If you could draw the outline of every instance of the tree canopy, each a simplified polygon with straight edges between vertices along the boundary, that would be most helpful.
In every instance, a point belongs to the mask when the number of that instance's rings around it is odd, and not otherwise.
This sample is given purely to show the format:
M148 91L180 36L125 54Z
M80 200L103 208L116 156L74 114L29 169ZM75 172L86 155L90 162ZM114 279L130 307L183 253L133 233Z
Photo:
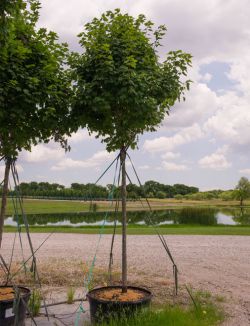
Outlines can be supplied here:
M120 149L124 146L135 148L138 140L138 135L148 131L155 131L176 100L181 98L185 90L189 88L190 80L183 81L183 76L186 76L188 67L191 63L191 55L178 50L169 52L162 63L157 50L166 31L165 25L154 29L154 24L143 15L139 15L137 18L121 13L118 8L114 11L108 11L102 15L100 19L96 18L89 23L85 25L85 30L79 35L83 53L72 55L71 65L74 71L76 95L72 111L72 115L75 120L75 128L87 126L88 130L97 134L107 146L108 151Z
M36 0L3 0L0 5L0 155L15 158L20 150L25 149L29 150L32 144L36 144L40 141L49 141L51 137L65 145L63 134L68 133L68 127L65 122L69 114L69 109L71 89L71 83L70 76L64 65L68 54L67 44L59 44L57 34L43 28L37 29L36 25L39 17L40 2Z

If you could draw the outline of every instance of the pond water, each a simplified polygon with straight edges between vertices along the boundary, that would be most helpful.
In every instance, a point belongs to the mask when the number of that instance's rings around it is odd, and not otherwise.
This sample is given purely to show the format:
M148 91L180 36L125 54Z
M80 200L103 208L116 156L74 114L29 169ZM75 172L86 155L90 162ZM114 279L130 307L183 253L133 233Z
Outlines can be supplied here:
M220 224L227 225L250 225L250 208L246 208L242 209L238 208L206 208L184 207L177 209L158 210L150 213L146 211L130 211L127 213L128 217L128 224L135 225L148 225L153 223L157 225L182 224L207 225L216 225ZM105 225L113 225L115 220L118 219L117 224L121 225L121 215L120 211L117 215L113 212L100 212L95 212L74 213L42 214L31 214L27 216L29 224L35 226L72 226L76 227L85 226L95 226L102 225L106 217L106 221ZM10 216L5 219L5 225L16 226L18 219L17 217ZM19 216L19 224L23 224L22 218Z

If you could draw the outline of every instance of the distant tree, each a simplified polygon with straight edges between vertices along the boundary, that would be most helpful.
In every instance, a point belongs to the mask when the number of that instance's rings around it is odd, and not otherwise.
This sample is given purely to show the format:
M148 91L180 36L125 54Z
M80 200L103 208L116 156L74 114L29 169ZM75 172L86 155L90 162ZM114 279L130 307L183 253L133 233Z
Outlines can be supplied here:
M147 198L154 198L155 197L153 193L151 192L150 192L146 194Z
M185 195L185 198L187 198L191 200L198 200L198 201L206 199L205 198L205 197L204 193L200 192L197 193Z
M187 187L189 188L189 193L195 193L199 192L199 188L197 187L191 186Z
M198 188L194 187L190 187L186 185L182 184L174 184L173 186L173 190L175 194L179 194L184 195L191 193L196 193L200 190Z
M223 200L223 201L227 201L232 200L236 198L236 194L237 190L227 190L229 191L224 191L219 194L219 198Z
M173 186L169 185L164 185L164 192L166 193L166 197L169 198L173 198L175 194L175 191Z
M241 178L238 183L235 189L235 198L240 201L240 206L243 206L243 201L248 198L250 197L250 184L249 180L245 177L241 177Z
M183 199L183 195L178 194L173 197L177 200L182 200Z
M83 189L83 185L78 183L72 183L71 185L71 189L75 190L79 190Z
M217 198L219 198L220 194L221 194L225 191L218 189L213 189L215 190L210 190L209 193L210 193L214 196L212 197L216 199Z
M162 191L157 191L156 195L154 196L157 198L162 199L166 198L166 193Z
M70 188L66 188L66 187L57 183L42 182L38 183L38 182L33 181L29 183L23 182L20 185L20 190L22 194L26 196L69 197L84 197L87 199L95 198L98 199L102 198L106 198L109 193L113 190L113 184L107 184L106 187L96 185L88 183L89 184L72 183ZM152 180L147 182L141 186L134 184L128 184L126 188L128 198L136 200L145 196L149 198L183 198L187 199L189 195L194 199L202 195L202 199L209 199L213 198L214 191L208 192L204 192L196 194L191 193L185 196L178 194L174 196L173 193L174 189L173 186L161 184L161 183ZM121 187L116 187L115 185L113 194L114 198L120 198ZM193 187L184 186L188 188L192 188ZM10 193L13 194L14 190ZM2 189L0 188L0 194Z
M208 191L209 192L202 192L202 193L204 200L210 200L214 198L214 194Z
M140 186L138 186L135 184L128 184L126 188L127 192L129 198L137 199L138 198L142 195L143 191Z
M139 197L137 193L133 191L132 191L128 193L127 192L127 196L130 200L134 200L134 201L138 199Z
M149 193L154 195L153 196L153 197L157 195L155 194L159 191L162 191L162 185L158 182L151 180L147 181L146 181L144 185L144 190L146 195L148 196Z

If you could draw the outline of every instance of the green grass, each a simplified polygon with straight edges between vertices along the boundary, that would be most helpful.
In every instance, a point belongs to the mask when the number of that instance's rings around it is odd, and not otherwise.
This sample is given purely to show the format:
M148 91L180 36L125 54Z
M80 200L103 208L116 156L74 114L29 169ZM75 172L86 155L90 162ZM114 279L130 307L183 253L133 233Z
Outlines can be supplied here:
M158 310L145 311L145 312L138 315L137 317L128 319L124 318L118 320L114 319L108 324L104 323L98 325L105 326L169 326L211 326L216 325L223 320L223 313L212 304L210 303L200 306L199 305L197 310L192 307L187 309L177 306L172 307L168 306L162 309Z
M65 200L38 200L24 199L24 208L26 213L29 214L54 213L69 213L89 211L90 204L87 202ZM151 206L154 210L161 209L172 209L186 206L199 207L203 207L210 206L208 207L225 206L234 206L239 205L237 201L232 201L228 202L219 200L201 201L192 201L186 200L180 201L173 199L150 199ZM133 202L129 201L127 204L129 210L143 210L140 202ZM110 203L106 201L107 202L96 202L98 207L98 211L106 210L110 207ZM12 215L14 212L13 208L12 199L8 198L6 215ZM246 200L245 205L250 204ZM144 203L145 208L147 209L147 205Z
M24 208L26 213L29 214L50 213L71 213L84 211L88 211L89 209L89 203L84 202L66 201L44 200L29 200L25 199L24 202ZM7 206L6 215L10 215L14 213L12 201L11 199L8 199Z
M224 226L220 225L216 226L207 226L185 225L169 225L160 228L161 233L166 235L170 234L177 235L235 235L250 236L250 226ZM73 227L61 226L57 227L49 226L31 226L29 231L36 233L48 233L53 231L57 233L67 233L90 234L98 234L100 231L100 227L95 226L91 227ZM157 234L153 228L145 226L128 226L127 233L130 235L152 235ZM113 227L105 227L103 231L105 235L106 234L113 234ZM16 228L9 226L4 226L4 232L15 232ZM121 227L117 227L117 233L121 235ZM25 232L24 228L21 229Z

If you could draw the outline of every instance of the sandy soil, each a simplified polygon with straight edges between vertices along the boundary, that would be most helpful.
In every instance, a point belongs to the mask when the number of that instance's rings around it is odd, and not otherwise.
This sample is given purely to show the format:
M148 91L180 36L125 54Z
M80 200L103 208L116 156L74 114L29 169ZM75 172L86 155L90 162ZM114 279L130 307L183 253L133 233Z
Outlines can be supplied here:
M170 249L174 257L179 270L180 284L188 284L195 288L209 291L216 295L223 295L226 299L224 305L228 317L223 326L245 326L250 325L250 237L238 236L196 236L172 235L166 237ZM129 279L132 283L139 280L143 286L152 281L160 287L172 287L172 266L157 236L128 236L128 253ZM99 235L54 234L42 247L37 253L39 265L44 264L49 260L58 259L62 261L72 259L86 262L90 262L96 250ZM101 239L97 255L96 268L106 268L108 263L111 238L111 235L104 235ZM5 234L1 253L7 262L13 243L14 234ZM117 236L114 249L114 264L117 269L120 265L121 243L121 236ZM33 244L36 249L46 237L46 234L31 234ZM21 255L20 247L18 243L15 250L15 259L20 259ZM28 243L24 237L24 244L25 256L29 257Z

